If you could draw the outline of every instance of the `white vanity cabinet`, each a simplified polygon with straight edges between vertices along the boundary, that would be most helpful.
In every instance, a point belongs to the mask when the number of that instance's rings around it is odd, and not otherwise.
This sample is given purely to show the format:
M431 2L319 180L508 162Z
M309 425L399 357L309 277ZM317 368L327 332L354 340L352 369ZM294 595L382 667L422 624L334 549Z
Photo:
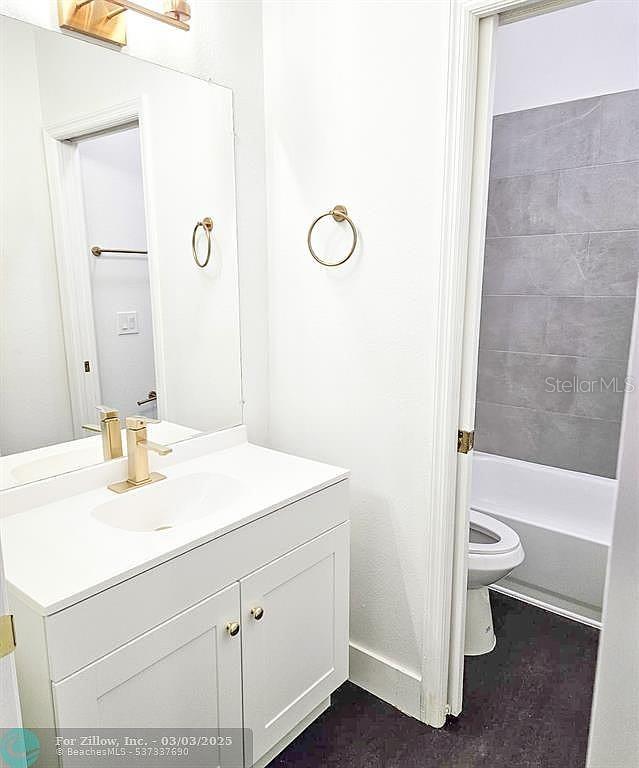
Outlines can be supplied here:
M237 727L242 718L241 673L241 654L239 637L231 637L226 628L228 622L239 618L239 586L235 584L178 615L53 686L53 696L57 727L62 728L190 728Z
M263 766L328 705L331 693L348 677L348 579L349 563L348 480L343 480L248 523L50 615L40 616L17 595L13 595L17 626L25 635L17 660L25 725L39 727L90 728L243 728L252 730L252 759L245 764ZM220 749L217 765L225 767L225 751Z
M272 749L299 723L319 706L347 678L348 618L348 536L344 526L340 526L258 570L241 581L244 715L246 727L252 729L253 753L259 757Z

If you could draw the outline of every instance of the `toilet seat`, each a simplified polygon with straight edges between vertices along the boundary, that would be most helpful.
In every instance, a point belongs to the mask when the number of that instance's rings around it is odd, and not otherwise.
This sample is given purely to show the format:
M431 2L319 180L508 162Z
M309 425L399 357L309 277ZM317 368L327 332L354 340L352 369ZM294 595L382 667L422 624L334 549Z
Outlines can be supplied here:
M498 520L471 507L469 515L470 527L495 540L489 543L481 543L469 542L469 555L501 555L512 552L521 546L519 537L513 529Z
M468 561L465 649L465 655L479 655L490 652L494 647L496 641L493 626L488 588L507 576L524 562L525 553L517 532L500 521L471 507L469 511L469 540ZM477 543L469 541L474 531L490 541L483 543Z

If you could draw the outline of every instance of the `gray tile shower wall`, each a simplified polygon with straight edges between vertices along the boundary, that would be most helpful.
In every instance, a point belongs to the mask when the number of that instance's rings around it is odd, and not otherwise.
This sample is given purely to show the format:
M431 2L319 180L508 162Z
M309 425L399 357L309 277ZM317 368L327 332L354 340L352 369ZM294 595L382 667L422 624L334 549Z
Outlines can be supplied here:
M614 477L639 262L639 89L496 116L494 120L487 224L477 399L477 450L601 476Z

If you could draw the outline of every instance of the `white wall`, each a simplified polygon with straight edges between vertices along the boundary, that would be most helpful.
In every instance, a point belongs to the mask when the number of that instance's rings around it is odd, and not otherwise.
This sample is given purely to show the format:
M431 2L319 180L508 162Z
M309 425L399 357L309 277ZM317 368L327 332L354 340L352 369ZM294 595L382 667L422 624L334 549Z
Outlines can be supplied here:
M185 33L128 12L128 46L120 53L123 57L134 56L212 80L233 89L235 126L238 216L238 240L242 337L242 361L245 416L251 441L262 442L266 440L268 397L267 348L268 329L265 321L267 301L264 155L263 75L262 64L262 10L260 0L191 0L192 13L191 30ZM57 3L52 0L0 0L0 13L58 31Z
M496 75L494 113L499 114L550 104L632 89L639 87L639 2L635 0L595 0L580 5L499 27L497 38L497 71Z
M350 674L384 698L416 715L419 705L425 570L425 505L429 495L429 461L433 414L432 372L441 226L449 3L436 0L417 2L369 2L264 3L264 31L269 243L269 296L271 399L271 442L273 447L352 468L352 541L351 638L356 647ZM316 265L306 248L306 231L313 218L338 203L346 205L358 228L361 243L350 263L331 270ZM328 258L335 258L347 244L338 224L326 219L316 242Z
M143 255L104 254L97 259L87 247L86 254L90 271L101 395L101 402L117 409L124 419L125 414L141 413L151 418L156 416L155 403L137 407L137 401L146 397L149 390L157 390L155 369L148 257ZM88 244L105 248L147 250L145 209L139 131L138 127L86 139L79 143L80 162ZM117 313L136 311L137 333L120 334Z
M4 455L69 440L73 437L60 306L57 288L57 274L50 215L48 190L42 142L40 96L33 36L26 26L0 24L0 143L2 176L0 219L0 453ZM14 77L15 71L21 71L21 79Z

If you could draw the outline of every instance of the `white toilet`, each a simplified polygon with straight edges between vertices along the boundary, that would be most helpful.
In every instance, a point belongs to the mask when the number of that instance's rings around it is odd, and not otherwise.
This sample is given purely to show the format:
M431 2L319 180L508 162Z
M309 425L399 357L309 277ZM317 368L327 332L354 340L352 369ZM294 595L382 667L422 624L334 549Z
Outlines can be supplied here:
M513 529L496 519L471 508L470 512L467 603L465 639L465 655L479 655L487 653L494 649L496 641L493 625L488 586L503 578L524 561L525 554L518 535Z

